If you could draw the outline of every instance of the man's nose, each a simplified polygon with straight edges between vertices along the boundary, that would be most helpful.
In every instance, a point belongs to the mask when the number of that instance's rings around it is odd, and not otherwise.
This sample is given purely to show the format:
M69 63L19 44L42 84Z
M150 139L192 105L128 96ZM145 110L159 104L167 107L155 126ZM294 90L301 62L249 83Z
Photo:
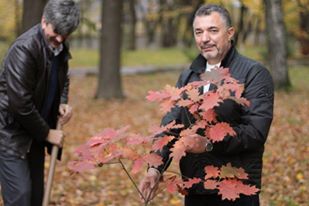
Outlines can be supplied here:
M65 38L63 36L59 35L57 35L56 38L57 42L62 43L63 42Z
M202 41L204 42L208 42L210 39L209 34L206 32L204 32L202 36Z

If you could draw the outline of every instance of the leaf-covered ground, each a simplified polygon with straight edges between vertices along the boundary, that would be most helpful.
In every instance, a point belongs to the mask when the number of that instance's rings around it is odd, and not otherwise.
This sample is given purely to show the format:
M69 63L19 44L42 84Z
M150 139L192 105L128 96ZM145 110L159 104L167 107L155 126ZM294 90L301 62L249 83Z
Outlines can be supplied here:
M67 167L67 162L75 158L74 150L79 144L83 143L92 135L96 134L106 127L119 128L126 125L131 125L130 131L146 134L148 128L159 123L162 115L159 111L157 105L146 102L145 97L148 90L162 89L165 84L174 85L178 77L178 73L163 73L159 74L128 76L124 77L124 88L127 99L121 100L93 100L96 88L97 79L93 77L72 77L70 101L74 109L74 115L72 120L65 128L66 137L63 161L57 163L55 179L52 194L52 205L105 206L132 206L143 205L140 200L136 191L124 172L119 165L108 165L90 172L79 175L71 175ZM293 73L293 84L295 80L295 88L290 93L276 92L275 107L275 117L265 149L263 177L263 189L261 197L262 206L275 206L280 205L294 206L298 205L307 206L309 198L309 158L309 86L306 85L309 80L309 72L307 67ZM151 205L156 206L183 206L181 195L170 195L163 191L158 196ZM137 182L143 175L133 176ZM175 165L171 167L177 168Z

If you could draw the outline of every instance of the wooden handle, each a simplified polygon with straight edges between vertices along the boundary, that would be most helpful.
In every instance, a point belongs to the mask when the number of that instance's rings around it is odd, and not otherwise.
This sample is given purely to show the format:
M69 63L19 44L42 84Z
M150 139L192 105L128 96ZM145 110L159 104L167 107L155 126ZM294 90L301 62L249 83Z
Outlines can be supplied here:
M48 206L51 192L53 180L54 175L55 171L57 157L58 155L59 147L55 145L53 145L52 150L50 163L48 175L46 186L44 194L43 202L42 206ZM61 125L58 121L56 129L59 130L61 130Z

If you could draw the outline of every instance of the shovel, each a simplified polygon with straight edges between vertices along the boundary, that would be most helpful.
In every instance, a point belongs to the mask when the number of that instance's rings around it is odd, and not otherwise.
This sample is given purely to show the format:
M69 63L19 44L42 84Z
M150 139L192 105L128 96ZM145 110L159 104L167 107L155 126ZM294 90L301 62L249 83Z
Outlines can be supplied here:
M59 148L58 146L54 145L52 147L52 151L50 161L50 165L49 169L47 182L46 184L46 188L44 194L43 202L42 206L48 206L51 192L53 180L54 175L55 171L56 162L58 154ZM57 122L57 126L56 128L57 130L61 130L61 125L59 121Z

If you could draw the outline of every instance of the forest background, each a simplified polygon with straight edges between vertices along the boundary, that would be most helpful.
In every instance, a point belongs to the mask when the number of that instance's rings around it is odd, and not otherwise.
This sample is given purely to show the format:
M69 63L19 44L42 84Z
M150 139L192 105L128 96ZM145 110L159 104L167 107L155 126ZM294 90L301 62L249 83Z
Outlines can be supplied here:
M65 142L63 161L58 161L52 195L52 205L94 205L98 206L109 205L141 205L138 194L120 167L115 165L108 166L80 175L72 175L67 168L67 162L76 158L74 151L77 146L83 143L93 135L108 127L117 128L126 125L131 125L131 130L145 134L150 126L159 125L162 114L155 105L148 103L145 99L148 90L162 89L166 84L174 85L180 72L187 67L197 54L192 35L192 16L196 8L203 3L218 3L224 5L230 11L237 30L236 42L238 50L243 54L264 63L270 70L276 83L275 116L265 149L262 192L261 199L263 206L308 206L309 194L309 118L309 59L309 0L303 0L204 0L80 0L82 19L80 27L72 36L70 40L73 58L70 62L71 72L70 101L74 110L74 116L71 122L64 128L67 138ZM39 22L46 0L0 0L0 59L3 59L7 50L16 37L31 26ZM169 205L182 206L182 196L161 192L151 205ZM278 28L284 35L278 35L270 29ZM137 183L141 175L135 177Z

